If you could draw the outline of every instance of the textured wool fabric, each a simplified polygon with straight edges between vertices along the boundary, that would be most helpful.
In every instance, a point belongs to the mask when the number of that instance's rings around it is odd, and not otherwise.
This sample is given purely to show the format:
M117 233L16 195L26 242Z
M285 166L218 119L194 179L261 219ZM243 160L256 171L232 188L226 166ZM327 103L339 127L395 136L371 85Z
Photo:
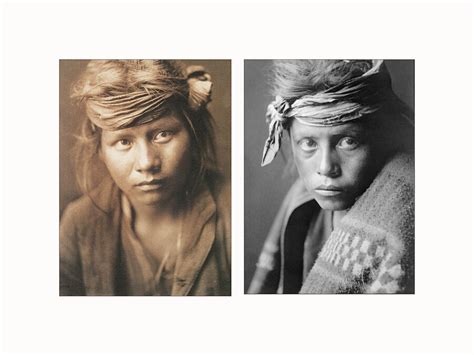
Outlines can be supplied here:
M399 155L390 161L381 171L367 190L356 202L346 215L341 219L339 227L332 232L303 285L300 293L414 293L414 221L415 215L414 192L414 162L410 155Z
M320 210L312 195L306 189L302 180L298 179L290 189L284 200L265 241L248 293L395 293L414 293L414 163L412 155L397 154L382 169L369 187L340 221L340 228L332 232L302 285L295 280L302 280L301 273L304 269L290 264L296 262L303 266L302 260L295 260L290 254L297 250L292 244L301 245L304 241L308 230L304 227L307 219L315 216Z

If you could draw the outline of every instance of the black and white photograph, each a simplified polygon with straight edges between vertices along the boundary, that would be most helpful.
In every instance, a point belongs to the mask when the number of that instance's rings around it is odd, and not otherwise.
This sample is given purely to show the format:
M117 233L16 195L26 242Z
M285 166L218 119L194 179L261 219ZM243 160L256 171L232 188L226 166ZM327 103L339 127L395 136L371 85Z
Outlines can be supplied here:
M130 295L134 296L187 295L231 295L230 152L230 61L209 61L185 63L171 60L92 60L88 61L60 60L60 123L60 157L61 217L59 237L60 263L60 295L67 296ZM217 134L221 145L218 150L223 165L219 165L216 144ZM217 133L212 112L216 112L220 125ZM202 64L206 64L214 70L213 77Z
M253 271L247 293L415 293L415 233L414 90L414 60L299 60L245 61L245 129L246 133L245 168L245 237L246 279ZM261 127L264 116L268 125L268 135L262 132L257 136L255 127ZM261 250L254 269L255 250ZM258 139L263 151L260 160ZM275 159L276 168L267 168ZM262 109L266 103L266 116ZM402 101L397 93L407 99Z

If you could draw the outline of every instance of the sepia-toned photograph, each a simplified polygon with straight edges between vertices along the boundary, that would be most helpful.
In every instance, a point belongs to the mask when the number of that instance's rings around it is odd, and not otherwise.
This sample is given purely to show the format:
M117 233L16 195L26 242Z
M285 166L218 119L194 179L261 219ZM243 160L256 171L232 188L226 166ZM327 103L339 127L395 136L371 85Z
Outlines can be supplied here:
M229 60L59 60L60 102L60 194L59 258L60 262L59 292L61 296L229 296L231 292L231 170L231 64Z
M249 294L415 294L415 250L414 73L415 60L245 60L245 228L245 292Z

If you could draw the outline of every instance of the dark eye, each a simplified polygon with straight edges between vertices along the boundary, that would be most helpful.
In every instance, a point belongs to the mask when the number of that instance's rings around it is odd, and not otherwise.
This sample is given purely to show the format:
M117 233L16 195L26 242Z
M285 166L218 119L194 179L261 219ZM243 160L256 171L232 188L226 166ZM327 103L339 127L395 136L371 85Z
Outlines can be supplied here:
M343 137L338 143L338 147L345 150L350 150L354 149L358 147L360 143L354 138L350 137Z
M303 151L308 152L314 151L317 147L317 145L316 141L310 138L304 138L297 142L299 146Z
M121 150L125 150L129 149L132 143L129 139L124 139L126 138L118 140L115 144L116 149Z
M171 131L159 131L154 137L153 141L157 143L166 143L170 141L173 135L173 132Z

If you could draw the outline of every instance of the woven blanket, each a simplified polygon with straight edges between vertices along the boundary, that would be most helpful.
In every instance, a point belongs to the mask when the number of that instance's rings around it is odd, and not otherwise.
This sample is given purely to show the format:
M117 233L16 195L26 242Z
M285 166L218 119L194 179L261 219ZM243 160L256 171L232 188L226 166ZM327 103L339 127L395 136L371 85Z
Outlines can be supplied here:
M414 171L414 159L411 155L400 154L391 159L380 172L369 187L341 220L338 228L333 231L318 257L299 293L414 293L414 220L415 216L414 187L415 180Z

